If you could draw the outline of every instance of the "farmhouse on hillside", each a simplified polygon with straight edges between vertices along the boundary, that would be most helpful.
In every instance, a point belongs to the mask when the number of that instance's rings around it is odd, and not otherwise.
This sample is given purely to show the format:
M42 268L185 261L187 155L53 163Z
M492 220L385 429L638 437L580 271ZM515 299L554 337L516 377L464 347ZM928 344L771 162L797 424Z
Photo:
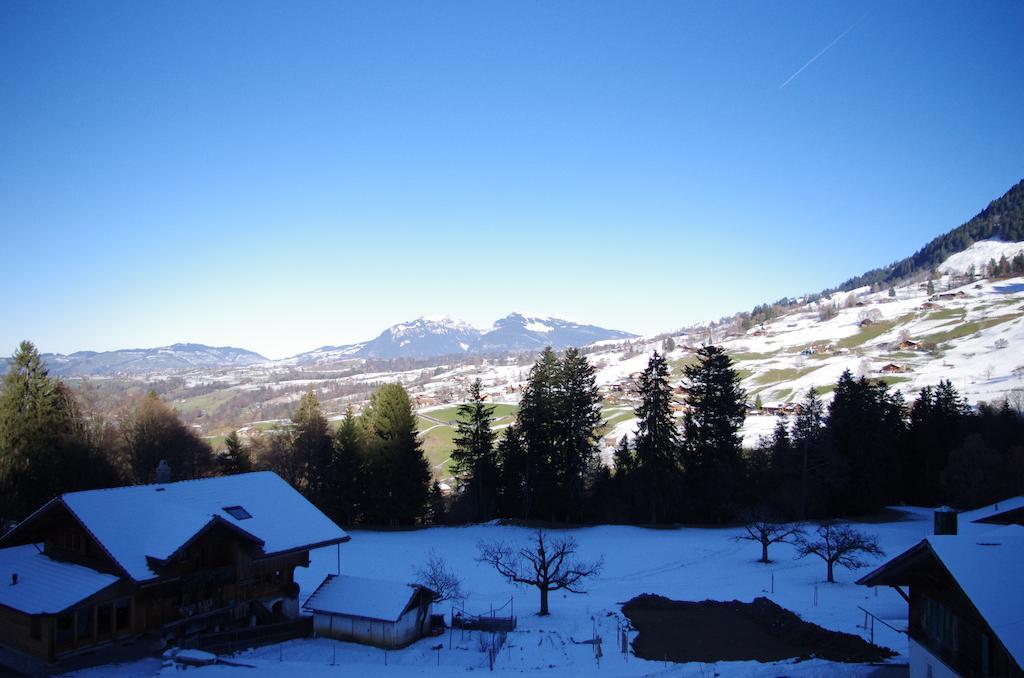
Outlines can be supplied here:
M909 602L910 677L917 678L965 675L1024 677L1024 623L1021 616L1024 605L1024 589L1020 585L1020 569L1024 559L1024 528L1017 524L995 527L982 521L990 514L985 508L980 519L972 512L964 514L964 533L957 534L957 515L949 511L953 521L936 519L936 524L953 533L928 537L859 580L858 584L870 586L886 585L892 587ZM1011 501L1018 509L1024 506L1024 501Z
M0 663L28 672L83 652L145 634L173 642L194 641L225 630L244 629L254 639L271 626L280 634L293 624L295 635L308 634L308 620L295 620L299 615L299 588L294 579L294 568L309 566L309 550L350 540L346 533L273 472L258 472L215 478L69 493L53 498L0 540Z
M401 648L430 633L432 621L433 592L420 584L409 584L342 575L328 575L302 608L312 614L315 635L368 644L387 649Z

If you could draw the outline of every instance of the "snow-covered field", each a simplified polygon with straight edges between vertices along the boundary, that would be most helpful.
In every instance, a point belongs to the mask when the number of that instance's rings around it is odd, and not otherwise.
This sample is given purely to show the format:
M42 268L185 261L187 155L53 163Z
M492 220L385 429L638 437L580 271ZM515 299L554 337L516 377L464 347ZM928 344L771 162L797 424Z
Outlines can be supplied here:
M740 528L694 528L652 529L624 526L606 526L550 531L577 539L581 559L604 558L604 569L585 594L553 593L550 617L537 617L537 591L510 585L487 566L474 562L480 540L500 540L525 545L530 529L492 524L403 532L354 531L352 541L341 546L341 571L354 575L411 582L414 568L432 551L443 557L463 579L468 596L466 612L479 614L513 599L519 623L496 661L495 674L542 673L551 675L824 676L867 676L875 667L832 663L821 660L776 663L738 662L674 664L621 655L615 641L622 603L641 593L653 593L680 600L751 600L762 595L828 629L866 636L862 606L891 619L905 618L906 606L891 589L869 589L852 583L862 573L837 569L838 584L824 584L825 566L819 559L794 560L792 546L775 544L770 553L774 564L758 564L759 544L733 541ZM215 666L189 670L200 674L366 676L447 675L489 670L478 633L424 639L402 650L389 652L329 639L298 640L242 652L232 659L255 668ZM899 521L857 526L876 535L888 555L895 555L931 533L931 511L909 509ZM314 553L310 568L296 572L304 597L309 595L326 574L335 572L338 554L333 547ZM79 672L80 677L172 674L176 669L153 659ZM906 663L907 638L876 623L875 641L900 653L892 662ZM604 657L597 664L592 646L573 642L590 639L595 631L604 641ZM450 612L444 603L437 612Z

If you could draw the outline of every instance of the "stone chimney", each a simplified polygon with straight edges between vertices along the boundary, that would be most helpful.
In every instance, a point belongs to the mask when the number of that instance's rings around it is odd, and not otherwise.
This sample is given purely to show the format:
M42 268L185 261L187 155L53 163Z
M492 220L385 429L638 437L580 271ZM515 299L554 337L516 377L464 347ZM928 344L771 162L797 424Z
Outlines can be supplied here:
M12 573L11 578L11 585L13 586L17 585L18 581L18 574L16 573Z
M156 469L156 483L167 483L171 482L171 468L166 460L161 459Z
M958 532L958 526L957 511L945 506L935 510L934 515L934 535L956 535Z

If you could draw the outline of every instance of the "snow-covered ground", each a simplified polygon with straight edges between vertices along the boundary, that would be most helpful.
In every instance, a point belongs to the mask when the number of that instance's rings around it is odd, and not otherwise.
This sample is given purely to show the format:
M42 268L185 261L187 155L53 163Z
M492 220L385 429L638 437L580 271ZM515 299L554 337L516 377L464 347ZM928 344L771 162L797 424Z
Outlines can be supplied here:
M814 661L774 663L740 662L669 664L620 654L615 643L622 603L644 592L681 600L752 600L761 595L825 628L867 637L861 607L883 611L891 619L905 614L905 603L892 589L867 589L852 583L861 574L838 569L836 584L824 584L825 566L819 559L794 560L791 545L773 545L771 565L758 564L759 544L734 540L739 528L702 529L698 528L654 529L624 526L605 526L551 531L552 535L576 538L581 559L605 559L602 573L579 595L560 592L551 596L551 617L537 617L537 591L510 585L486 565L475 562L478 542L495 540L524 545L532 531L517 526L479 525L404 532L353 531L351 542L341 546L341 571L351 575L411 582L414 569L432 550L445 559L463 579L469 613L483 613L512 599L519 624L496 661L495 672L504 675L540 672L551 675L668 676L867 676L874 667ZM284 675L365 676L448 675L488 669L479 634L458 632L439 638L426 638L402 650L387 652L355 644L325 639L296 640L240 653L233 660L255 668L211 667L190 670L206 675L236 673L240 676ZM895 555L931 533L931 511L912 509L899 521L857 526L876 535L888 555ZM334 547L314 552L310 568L296 571L304 599L336 567L337 553ZM79 672L80 677L172 674L176 669L151 660ZM875 641L898 652L895 663L907 662L907 638L878 624L875 628ZM590 639L595 631L603 640L604 657L597 664L592 646L573 642ZM435 611L449 613L450 607L444 603Z

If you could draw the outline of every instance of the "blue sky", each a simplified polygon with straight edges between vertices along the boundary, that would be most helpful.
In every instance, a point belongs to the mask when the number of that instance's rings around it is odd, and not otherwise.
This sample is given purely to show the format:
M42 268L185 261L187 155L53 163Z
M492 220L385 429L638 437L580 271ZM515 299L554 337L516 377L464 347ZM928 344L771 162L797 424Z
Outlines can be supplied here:
M928 239L965 221L1024 176L1023 3L625 2L7 2L0 3L0 232L3 244L0 353L29 337L44 351L100 350L188 341L247 347L272 357L368 338L392 323L444 312L482 326L517 308L563 315L646 334L715 318L782 296L820 289L913 252Z

